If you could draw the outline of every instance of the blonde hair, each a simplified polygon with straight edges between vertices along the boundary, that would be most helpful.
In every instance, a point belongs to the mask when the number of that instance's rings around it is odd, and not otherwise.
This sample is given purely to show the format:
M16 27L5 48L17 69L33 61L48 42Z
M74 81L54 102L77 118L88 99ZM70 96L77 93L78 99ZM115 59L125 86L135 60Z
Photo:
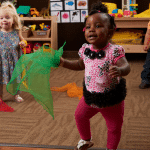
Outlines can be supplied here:
M17 13L16 9L13 4L12 2L6 1L2 3L0 9L0 13L3 12L5 12L11 15L12 15L14 23L12 27L14 29L20 30L21 28L21 23L19 15Z

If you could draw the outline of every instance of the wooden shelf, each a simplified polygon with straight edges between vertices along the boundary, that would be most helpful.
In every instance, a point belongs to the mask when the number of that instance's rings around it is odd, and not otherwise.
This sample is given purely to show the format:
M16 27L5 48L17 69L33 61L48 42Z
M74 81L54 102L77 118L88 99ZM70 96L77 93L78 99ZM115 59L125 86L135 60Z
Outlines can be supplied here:
M36 21L48 21L52 20L52 16L48 17L50 18L37 17L21 17L19 18L23 21L33 21L31 20Z
M25 38L25 40L30 41L51 41L51 38L35 38L29 37L31 38Z
M49 38L32 38L32 36L28 38L25 38L25 40L30 41L47 41L51 43L51 48L54 49L58 49L58 39L57 35L58 37L57 32L57 17L55 16L51 16L46 18L40 17L20 17L21 20L25 22L28 21L34 21L36 22L41 21L45 22L43 21L47 21L47 24L50 25L51 29L51 33Z
M115 18L115 22L117 26L117 28L147 28L148 23L150 20L150 18L141 18L127 17L123 17L121 18Z
M143 50L143 45L122 45L125 50L125 53L146 53L148 52Z
M143 28L147 28L148 24L148 23L150 20L150 18L141 18L127 17L124 17L120 18L115 18L115 21L117 28L138 28L142 29ZM148 52L143 50L143 45L122 45L125 50L125 53L146 53Z

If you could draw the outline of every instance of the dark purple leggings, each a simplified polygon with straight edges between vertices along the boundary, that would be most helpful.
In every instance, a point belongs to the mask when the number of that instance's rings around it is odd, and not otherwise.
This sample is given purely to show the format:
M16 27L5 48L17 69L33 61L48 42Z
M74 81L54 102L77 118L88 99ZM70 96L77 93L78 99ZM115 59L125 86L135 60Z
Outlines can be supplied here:
M84 97L82 97L79 103L75 112L75 115L76 123L81 139L86 140L91 139L90 125L90 121L89 121L93 116L99 112L101 113L104 118L105 118L108 131L107 132L107 148L110 149L117 149L121 136L121 130L123 122L124 110L124 101L121 102L121 103L114 106L100 109L101 108L94 108L90 106L85 103Z

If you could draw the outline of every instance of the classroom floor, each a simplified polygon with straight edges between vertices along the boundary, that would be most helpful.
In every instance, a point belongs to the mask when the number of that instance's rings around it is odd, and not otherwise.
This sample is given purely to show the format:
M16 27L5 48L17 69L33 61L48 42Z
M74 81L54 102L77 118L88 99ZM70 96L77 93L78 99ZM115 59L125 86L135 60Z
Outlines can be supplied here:
M76 125L74 117L74 113L78 104L79 100L77 97L73 98L69 98L66 92L52 92L53 97L54 111L54 121L52 118L34 99L32 95L22 92L22 97L26 100L22 103L16 103L12 101L12 96L5 91L4 92L4 99L9 106L13 107L15 111L11 113L4 112L0 112L0 143L11 144L24 144L28 145L32 144L39 145L50 145L57 146L56 150L57 149L68 149L61 146L71 146L73 148L78 142L80 138ZM141 55L137 56L133 54L128 60L131 67L131 71L129 75L125 77L127 82L127 88L128 92L125 101L125 108L124 123L122 129L122 136L119 144L118 149L131 150L150 150L150 92L150 88L146 89L139 89L139 85L141 81L140 77L144 62L145 56ZM75 82L77 86L82 87L82 83L84 75L84 71L73 71L60 67L57 69L52 69L50 80L50 86L53 87L54 86L61 87L69 83ZM93 149L99 149L103 150L106 148L107 138L107 130L105 121L100 113L91 118L91 131L94 144Z
M19 147L0 147L0 150L56 150L56 149L42 148L33 148ZM58 150L62 150L64 149L60 149Z

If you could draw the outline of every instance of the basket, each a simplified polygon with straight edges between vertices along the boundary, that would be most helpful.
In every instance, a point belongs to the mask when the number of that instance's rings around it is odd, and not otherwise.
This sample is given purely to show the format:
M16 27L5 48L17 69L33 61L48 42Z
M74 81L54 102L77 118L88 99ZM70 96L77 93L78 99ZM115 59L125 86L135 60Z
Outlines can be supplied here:
M50 29L46 31L32 31L33 35L32 37L35 38L49 38L50 33Z
M23 38L28 38L30 36L31 30L25 30L27 31L22 31L22 34Z

